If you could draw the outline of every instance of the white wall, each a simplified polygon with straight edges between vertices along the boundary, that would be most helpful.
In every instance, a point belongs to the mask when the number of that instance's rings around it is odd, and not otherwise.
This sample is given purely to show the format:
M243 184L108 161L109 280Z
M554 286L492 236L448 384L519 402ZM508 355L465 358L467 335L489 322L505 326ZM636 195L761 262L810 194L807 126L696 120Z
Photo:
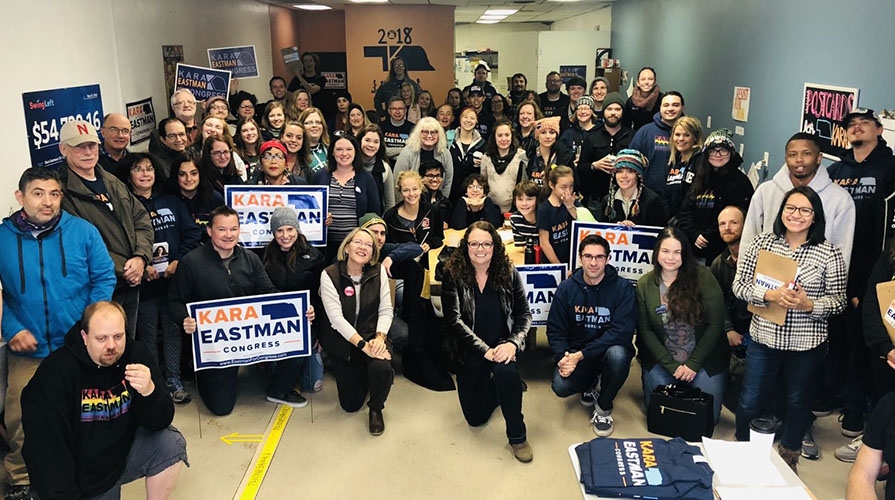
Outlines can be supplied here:
M551 31L598 31L611 32L612 10L611 6L607 6L598 10L587 13L583 15L575 16L559 21L554 22L551 26Z
M538 70L538 33L549 30L549 26L538 23L499 23L492 25L471 24L455 26L455 52L493 50L499 53L499 79L491 78L491 83L502 93L507 93L506 76L520 72L528 77L530 88L542 88L543 77L540 81L534 77ZM460 87L469 85L471 78L458 75Z
M585 65L587 69L586 78L589 82L594 78L596 49L610 47L610 31L550 31L539 33L538 41L539 51L537 81L544 82L548 73L552 71L558 71L561 65ZM543 87L542 82L537 88Z
M104 112L123 111L124 102L151 96L161 118L165 116L165 103L161 44L183 44L186 63L207 66L206 48L243 44L255 44L261 75L270 74L270 36L268 6L249 0L191 0L187 2L167 0L81 0L74 2L59 0L31 0L27 2L5 2L4 7L5 27L0 33L0 44L10 48L5 56L6 78L0 79L0 108L6 109L4 133L0 135L0 150L4 151L5 168L0 177L0 216L18 208L13 195L20 173L30 166L29 135L24 119L21 94L32 91L93 84L100 84ZM267 77L241 81L241 87L267 100Z

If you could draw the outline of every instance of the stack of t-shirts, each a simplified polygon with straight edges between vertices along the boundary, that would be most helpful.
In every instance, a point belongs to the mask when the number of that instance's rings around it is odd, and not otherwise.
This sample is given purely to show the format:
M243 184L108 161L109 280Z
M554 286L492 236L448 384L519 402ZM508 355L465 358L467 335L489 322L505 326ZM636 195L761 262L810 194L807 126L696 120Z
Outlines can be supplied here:
M641 439L634 438L628 439L598 438L580 445L575 448L580 463L581 479L587 493L607 497L673 499L712 500L712 471L699 448L688 444L680 438L668 440L647 438Z

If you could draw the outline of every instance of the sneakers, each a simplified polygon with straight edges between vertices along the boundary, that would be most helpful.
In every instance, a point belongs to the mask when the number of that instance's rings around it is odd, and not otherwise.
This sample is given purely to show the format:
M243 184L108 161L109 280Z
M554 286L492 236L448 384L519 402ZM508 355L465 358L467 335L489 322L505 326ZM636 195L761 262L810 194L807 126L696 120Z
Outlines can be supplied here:
M597 436L606 437L612 434L614 430L613 419L611 415L611 411L606 411L600 408L596 403L594 406L594 411L590 421L593 427L593 431Z
M30 484L26 484L24 485L9 485L6 492L5 500L29 500L32 498Z
M308 402L306 398L296 391L293 390L281 395L274 395L268 394L266 399L271 402L280 404L284 404L295 408L299 408L307 406Z
M523 463L530 463L533 459L533 454L532 449L526 440L525 442L517 444L511 444L512 449L514 457L519 461Z
M834 453L835 458L841 461L849 463L855 462L858 453L863 444L861 435L852 440L851 442L836 449Z
M840 426L842 435L852 438L855 438L862 435L864 431L864 426L863 415L861 411L844 409L839 417Z
M180 380L175 378L169 378L166 383L167 388L175 404L186 404L191 402L191 395L184 388Z
M801 456L810 460L818 460L820 457L820 451L814 439L812 429L810 426L804 435L800 452Z
M581 393L579 398L579 402L584 406L589 408L595 405L599 396L599 394L596 389L597 388L592 388L591 390Z

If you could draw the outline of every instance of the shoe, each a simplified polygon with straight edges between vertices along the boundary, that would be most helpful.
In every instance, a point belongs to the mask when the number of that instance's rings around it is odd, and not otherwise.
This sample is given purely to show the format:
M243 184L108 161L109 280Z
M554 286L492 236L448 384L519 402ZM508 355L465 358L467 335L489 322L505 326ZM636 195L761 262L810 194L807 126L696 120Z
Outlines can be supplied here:
M533 459L533 453L531 447L526 440L525 442L511 445L513 452L515 458L519 461L523 463L530 463Z
M385 427L383 417L381 410L377 410L369 409L369 431L371 435L376 436L383 434Z
M814 439L811 427L809 427L804 436L803 439L800 452L801 456L810 460L816 460L820 459L820 451Z
M862 435L864 431L864 426L863 415L861 411L844 409L839 417L840 426L842 435L852 438L855 438Z
M184 388L180 380L173 378L168 378L166 385L174 403L183 405L191 402L191 395Z
M590 421L593 427L593 431L597 436L604 437L611 435L614 432L613 419L611 415L611 411L602 410L599 405L595 404L593 415Z
M811 410L815 417L823 417L832 414L833 412L842 408L842 399L832 396L826 396L818 399L814 404Z
M789 466L794 473L798 474L797 470L797 466L799 461L800 453L798 450L790 450L786 448L779 444L778 448L778 452L781 457L785 463Z
M591 390L581 393L579 397L579 401L583 406L588 407L592 407L596 404L599 394L596 389L597 388L592 388Z
M280 404L284 404L294 408L299 408L307 406L308 400L296 391L293 390L278 396L268 394L266 399L271 402Z
M31 488L29 483L24 485L9 485L5 496L5 500L29 500L32 498L31 493Z
M855 462L858 453L863 444L861 435L852 440L851 442L836 449L834 453L835 458L841 461L849 463Z

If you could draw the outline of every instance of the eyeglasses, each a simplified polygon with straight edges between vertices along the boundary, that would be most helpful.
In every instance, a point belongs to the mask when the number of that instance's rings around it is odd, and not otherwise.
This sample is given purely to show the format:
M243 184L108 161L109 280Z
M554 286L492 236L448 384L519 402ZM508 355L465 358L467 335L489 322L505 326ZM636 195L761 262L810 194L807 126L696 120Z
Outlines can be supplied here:
M811 216L814 212L814 208L804 207L799 207L790 204L786 204L783 208L783 212L788 215L792 215L797 211L803 217L807 217Z
M493 241L476 242L468 241L467 246L475 250L480 249L484 249L488 250L492 249L494 245Z
M281 154L266 153L261 156L261 159L266 160L277 160L281 161L285 160L285 156Z
M710 150L709 151L709 156L728 156L731 154L730 150L729 150L725 148L714 148Z
M351 243L359 247L364 247L370 249L374 248L373 247L373 243L371 242L367 242L359 240L352 240Z
M166 138L171 139L177 138L181 139L185 139L188 135L184 132L180 132L182 133L170 133L165 136Z
M420 133L421 135L430 136L436 136L438 135L438 131L436 130L421 130Z
M582 261L588 262L592 261L603 262L607 260L607 255L599 254L601 255L581 254L580 257Z
M209 107L212 110L229 110L228 106L227 106L223 104L215 104Z
M210 155L214 157L223 157L230 156L231 152L229 150L225 150L223 151L212 151L211 150Z
M142 173L150 173L154 172L154 168L151 164L150 166L144 167L137 167L131 168L131 172Z
M426 174L424 177L427 179L431 180L435 180L443 178L443 175L439 173L437 174Z
M468 191L469 190L478 191L484 190L484 187L480 185L476 184L471 184L467 186Z
M240 104L239 109L254 109L254 106L250 104L246 104L245 105L241 105Z
M172 105L175 107L181 107L185 105L192 106L196 104L196 100L185 100L187 101L182 101L176 102Z
M106 130L111 134L113 134L125 136L129 136L131 133L131 129L125 128L111 127L107 127L103 129Z
M306 126L317 125L322 125L322 122L318 120L308 120L304 122L305 127Z

